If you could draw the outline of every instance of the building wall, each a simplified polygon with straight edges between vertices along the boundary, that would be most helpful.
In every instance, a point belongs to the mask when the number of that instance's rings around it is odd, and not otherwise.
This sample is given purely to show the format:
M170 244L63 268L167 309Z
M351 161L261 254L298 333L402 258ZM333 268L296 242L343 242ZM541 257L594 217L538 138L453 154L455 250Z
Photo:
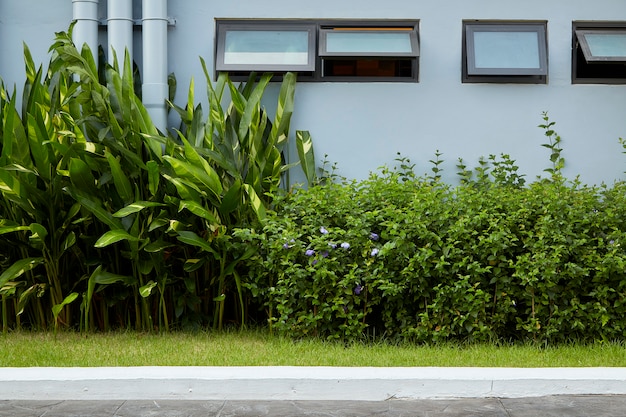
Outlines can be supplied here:
M507 0L389 0L382 2L367 0L318 0L314 2L297 2L290 0L248 1L169 0L169 14L177 23L169 31L170 71L177 75L179 103L185 102L188 81L194 76L198 98L204 95L203 75L199 59L201 55L213 67L215 18L315 18L420 19L420 83L299 83L296 94L296 106L291 128L309 130L313 135L318 162L326 153L330 162L337 162L339 174L352 178L363 178L383 164L393 165L398 152L416 162L418 174L429 172L436 149L443 153L444 178L452 182L456 177L456 163L460 156L468 166L476 166L479 156L506 153L517 161L521 171L531 180L549 166L549 151L540 145L547 140L537 125L542 122L541 113L546 110L563 140L567 176L579 176L586 183L611 182L626 177L626 158L617 139L626 135L626 85L571 85L571 27L574 20L626 20L626 3L622 0L528 0L523 2ZM461 84L461 22L466 19L548 20L549 77L547 85L483 84ZM37 59L47 61L46 52L55 31L65 30L71 19L71 0L21 0L0 3L0 76L9 84L22 82L21 43L26 40ZM276 96L276 85L270 95Z

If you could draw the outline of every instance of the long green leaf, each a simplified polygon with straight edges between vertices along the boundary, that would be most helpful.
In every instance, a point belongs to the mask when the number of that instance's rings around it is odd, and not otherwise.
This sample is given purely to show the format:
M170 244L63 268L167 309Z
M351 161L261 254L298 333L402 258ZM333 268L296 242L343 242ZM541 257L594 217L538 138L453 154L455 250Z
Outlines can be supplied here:
M102 222L112 229L123 229L122 223L111 215L103 206L102 202L98 198L85 194L74 188L67 187L63 189L73 198Z
M219 210L222 215L226 215L230 213L236 209L241 205L243 196L242 183L238 178L229 188L227 192L224 196L220 205Z
M182 200L179 205L179 212L185 209L189 210L191 212L197 216L209 221L210 223L215 224L220 224L219 220L215 216L212 212L208 210L200 204L195 201L187 200Z
M308 131L296 130L296 143L301 167L307 180L309 186L313 184L316 178L315 156L314 155L313 144L310 133Z
M83 160L76 158L71 158L70 160L69 169L70 179L73 185L78 189L89 194L97 194L96 182L90 168Z
M244 184L244 189L249 199L249 203L257 216L257 218L261 221L265 220L266 215L265 208L263 203L252 186L248 184Z
M144 247L143 250L150 253L156 253L161 252L166 249L174 246L174 245L170 243L163 240L158 240L154 242L152 242Z
M66 297L64 299L61 303L57 304L52 307L52 310L55 320L58 318L59 314L63 308L65 306L71 303L77 298L79 294L77 292L73 292Z
M160 179L160 167L156 161L151 160L151 161L146 162L146 166L148 174L148 178L149 184L148 183L149 190L152 196L156 195L158 190Z
M114 213L113 212L113 216L118 218L127 216L138 212L146 208L152 207L165 206L165 204L161 203L145 201L138 201L133 203L132 203Z
M7 268L0 276L0 287L4 286L5 283L14 279L31 270L44 262L44 257L32 257L30 258L25 258L17 261Z
M31 230L31 226L3 226L1 227L0 228L0 235L8 233L10 233L18 231L22 231Z
M190 231L179 231L178 234L177 239L182 242L189 245L197 247L218 256L218 255L214 248L205 240L194 232Z
M105 151L105 156L109 164L113 178L115 188L122 199L126 204L133 200L134 197L133 190L127 175L123 171L119 159L115 157L109 152Z
M258 119L255 124L253 121L254 117L258 118L260 111L260 103L266 88L266 87L271 79L271 74L264 74L259 81L245 104L244 110L242 114L238 129L239 138L242 140L247 136L247 132L251 126L258 125Z
M296 81L296 74L289 72L284 75L279 95L275 118L272 127L270 138L272 145L280 146L284 142L287 140L290 122L294 107L294 100Z
M98 248L102 248L118 242L123 240L127 240L133 242L140 241L137 237L133 236L125 231L123 230L117 229L115 230L111 230L105 233L98 239L94 245L94 247Z
M21 293L18 300L16 311L16 315L21 315L24 311L26 305L32 296L40 292L44 288L44 284L35 284L30 287Z
M206 167L197 165L169 156L165 156L164 158L171 166L178 176L182 177L204 187L204 191L215 199L218 199L222 191L222 187L221 182L216 172L209 167L210 171L207 171Z

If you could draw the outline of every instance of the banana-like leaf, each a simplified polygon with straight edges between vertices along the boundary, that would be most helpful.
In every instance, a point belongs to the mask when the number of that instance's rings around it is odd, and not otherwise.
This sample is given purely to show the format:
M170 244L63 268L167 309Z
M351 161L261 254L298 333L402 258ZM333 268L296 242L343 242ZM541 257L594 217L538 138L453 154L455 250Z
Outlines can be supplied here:
M296 77L295 73L288 72L283 76L283 80L280 91L278 101L275 117L270 135L271 145L281 146L283 142L287 140L289 130L290 122L294 107L294 100L296 81Z
M237 178L229 188L227 192L222 199L221 206L220 204L219 210L222 215L226 215L230 213L240 206L242 202L243 193L242 186L242 182Z
M309 186L313 184L316 179L316 170L313 144L310 133L308 131L296 130L296 143L301 167L307 180Z
M63 308L63 307L71 303L77 298L79 294L77 292L73 292L66 297L64 299L61 303L57 304L52 307L52 311L55 319L55 322Z
M45 284L35 284L30 287L21 293L18 299L16 311L16 315L21 315L24 311L26 305L32 296L39 294L43 292L45 288Z
M141 296L141 297L146 298L150 296L152 292L152 291L157 285L157 283L151 280L143 286L139 288L139 292Z
M88 194L97 194L96 182L90 168L83 160L76 158L71 158L69 165L69 173L72 184L78 189Z
M193 112L193 117L191 121L190 130L187 135L194 147L200 147L203 145L205 136L205 127L204 118L201 105L199 104Z
M189 245L197 247L213 254L217 257L219 255L215 250L206 240L199 236L195 232L189 231L179 231L177 238L180 241Z
M259 122L258 118L260 117L260 103L266 88L272 77L272 74L264 74L260 79L258 83L252 91L245 104L245 107L242 113L238 129L238 134L241 141L247 136L247 132L252 126L257 126ZM254 120L255 117L258 120Z
M266 215L265 208L263 203L252 186L248 184L243 184L244 189L248 197L249 202L258 219L261 221L265 220Z
M28 133L30 150L34 166L41 177L47 181L51 180L52 162L46 146L44 144L55 134L45 127L45 123L41 114L41 111L37 111L35 115L31 114L28 114Z
M75 200L102 222L114 230L117 229L123 229L122 223L111 215L103 206L102 202L98 198L83 193L77 189L69 187L65 187L64 190Z
M103 270L102 265L98 265L89 277L88 282L87 291L85 297L85 328L88 328L89 318L89 313L92 299L96 284L105 285L110 285L116 283L122 283L128 286L136 284L136 277L114 274Z
M161 252L166 249L174 246L174 245L168 242L162 240L158 240L150 243L143 248L144 251L151 253L156 253Z
M92 279L95 284L106 285L110 285L116 283L121 283L128 286L132 285L136 283L136 278L129 276L121 275L108 272L104 271L100 268L94 273L90 276L90 280Z
M22 231L31 230L30 226L22 226L16 225L14 226L1 226L0 229L0 235L8 233L12 233L18 231Z
M133 200L134 196L132 188L129 180L127 175L123 171L119 159L115 157L109 152L106 150L104 154L109 164L113 178L114 185L119 195L126 204Z
M44 262L44 257L33 257L31 258L27 258L21 259L17 261L7 268L0 276L0 287L4 286L6 282L13 280L17 278L26 272L31 270Z
M66 237L63 241L62 246L62 251L65 251L72 247L76 242L76 236L74 232L72 230Z
M160 179L160 168L156 161L151 160L146 162L146 165L148 174L148 178L149 184L148 183L149 190L152 196L156 195L158 190Z
M29 226L32 233L31 237L29 238L32 240L39 240L44 241L45 239L48 235L48 230L43 225L36 223L31 223Z
M198 166L194 164L174 158L170 156L165 156L164 158L170 165L178 176L202 186L206 188L203 190L215 198L218 198L222 192L222 187L221 182L216 172L209 167L209 171L208 172L205 166Z
M198 186L188 181L185 181L178 177L174 177L163 173L163 177L176 187L178 193L182 199L188 200L199 201L202 193Z
M185 209L189 210L191 212L197 216L209 221L212 224L220 224L219 220L215 216L212 212L208 210L200 204L195 201L189 200L181 200L179 206L179 212Z
M114 213L113 212L113 216L118 218L127 216L138 212L146 208L153 207L165 206L165 204L161 203L145 201L137 201L130 204Z
M102 248L118 242L124 240L135 242L139 241L139 239L125 231L120 229L112 230L105 233L98 239L94 245L94 247L98 248Z
M187 272L192 272L197 270L204 266L206 262L207 261L203 258L197 259L199 258L195 258L191 259L186 259L185 264L184 262L183 269Z

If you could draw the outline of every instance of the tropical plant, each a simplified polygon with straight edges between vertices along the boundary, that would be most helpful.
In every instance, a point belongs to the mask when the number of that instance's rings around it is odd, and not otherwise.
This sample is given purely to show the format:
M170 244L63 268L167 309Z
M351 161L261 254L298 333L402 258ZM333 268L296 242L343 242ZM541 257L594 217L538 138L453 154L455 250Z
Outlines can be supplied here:
M292 166L285 163L281 152L288 139L296 76L286 73L272 124L260 103L272 75L262 75L258 83L253 79L238 88L225 74L219 77L215 90L207 74L210 108L208 120L203 120L202 107L194 104L192 83L186 109L171 105L181 116L183 127L173 136L157 130L134 89L136 82L128 54L122 63L98 67L88 47L79 52L71 41L71 31L58 33L51 48L52 56L47 72L37 69L25 47L27 78L20 117L16 96L1 88L0 103L2 151L0 155L0 238L4 247L0 277L3 329L7 331L11 309L18 326L25 311L30 313L32 326L45 327L49 323L71 326L76 317L69 310L74 300L82 299L80 325L82 329L109 328L111 319L126 327L132 322L137 330L166 329L173 323L202 323L210 319L217 328L224 322L226 294L235 291L239 310L230 313L243 322L245 302L237 263L253 254L251 248L231 248L229 235L233 227L261 222L274 194L284 182L284 173ZM297 132L297 137L308 172L314 171L309 132ZM221 108L226 85L232 100L226 109ZM41 302L44 294L49 294L49 302Z

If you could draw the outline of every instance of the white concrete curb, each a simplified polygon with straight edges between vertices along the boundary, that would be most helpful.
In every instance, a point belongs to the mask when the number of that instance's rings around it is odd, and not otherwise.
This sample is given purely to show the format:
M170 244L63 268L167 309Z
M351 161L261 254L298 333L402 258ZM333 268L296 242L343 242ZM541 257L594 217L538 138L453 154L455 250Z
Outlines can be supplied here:
M0 400L161 400L170 399L193 400L341 400L380 401L393 398L405 399L445 398L526 397L573 394L626 394L626 368L453 368L419 367L409 368L271 367L104 367L100 368L0 368Z

